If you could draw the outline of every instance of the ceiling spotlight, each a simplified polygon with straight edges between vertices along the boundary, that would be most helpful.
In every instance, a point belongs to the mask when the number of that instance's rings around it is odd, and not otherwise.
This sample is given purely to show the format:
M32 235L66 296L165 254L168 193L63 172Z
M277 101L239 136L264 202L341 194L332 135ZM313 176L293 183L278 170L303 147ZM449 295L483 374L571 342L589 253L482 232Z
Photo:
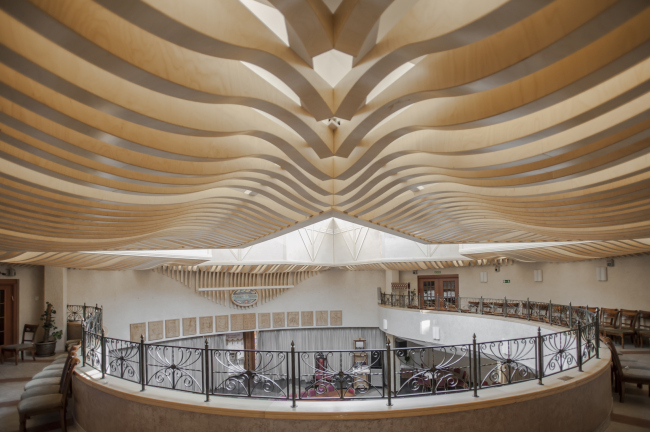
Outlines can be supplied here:
M331 130L335 130L339 127L341 123L340 119L336 118L337 117L333 117L327 120L327 125Z

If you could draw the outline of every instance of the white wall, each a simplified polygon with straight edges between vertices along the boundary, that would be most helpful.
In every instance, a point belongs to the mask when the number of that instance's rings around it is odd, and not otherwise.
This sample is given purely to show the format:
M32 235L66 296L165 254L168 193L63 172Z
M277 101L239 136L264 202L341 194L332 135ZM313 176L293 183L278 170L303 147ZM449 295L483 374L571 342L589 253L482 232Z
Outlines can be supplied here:
M244 310L232 309L209 301L178 282L160 274L149 271L112 271L68 270L68 303L75 304L104 305L104 324L110 337L130 339L130 323L136 323L170 319L255 312L291 312L296 311L343 310L343 327L376 327L378 310L377 299L377 287L384 287L386 273L382 271L354 272L333 269L308 279L270 302Z
M15 266L16 274L14 277L6 277L0 275L0 279L17 279L19 282L19 319L18 338L22 338L22 329L25 324L41 324L40 316L44 309L43 287L44 275L44 271L42 266ZM40 341L40 332L37 336L37 340Z
M414 340L430 345L441 345L468 344L472 343L472 338L475 333L478 342L499 341L505 339L512 339L536 336L539 324L513 318L509 319L468 314L428 311L422 311L380 307L378 325L383 330L383 323L386 319L387 325L386 332L397 337ZM565 329L559 328L552 330L542 327L542 335ZM433 339L433 327L439 327L439 339Z
M52 304L52 308L56 312L54 316L54 324L57 330L52 329L51 332L59 330L63 331L61 339L57 341L56 349L60 351L65 349L65 342L67 339L67 275L68 271L67 268L46 266L44 269L44 299Z
M441 274L459 274L460 297L484 297L526 299L541 301L552 301L556 303L582 305L640 310L650 310L650 256L616 258L614 267L607 267L608 280L604 282L596 281L596 268L606 266L605 259L566 263L517 263L509 265L502 265L498 273L494 271L494 266L484 266L442 269ZM400 282L411 282L411 289L417 289L417 276L433 275L435 270L420 270L416 276L410 271L400 271ZM541 268L543 276L543 282L533 282L533 272ZM480 283L480 271L488 272L488 283ZM510 280L510 283L503 283L503 280Z

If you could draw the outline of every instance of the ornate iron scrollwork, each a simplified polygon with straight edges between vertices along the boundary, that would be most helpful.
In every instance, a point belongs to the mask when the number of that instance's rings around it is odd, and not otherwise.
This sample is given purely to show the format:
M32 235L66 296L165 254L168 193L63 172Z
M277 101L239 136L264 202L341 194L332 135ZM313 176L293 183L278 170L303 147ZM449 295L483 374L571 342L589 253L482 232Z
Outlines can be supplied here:
M177 347L158 345L148 345L146 351L147 377L147 385L191 392L202 393L203 389L202 383L203 379L203 349Z
M134 382L140 382L140 344L138 343L110 338L105 338L105 344L107 352L107 367L106 374L128 380Z
M393 351L395 359L395 371L399 379L395 396L411 396L436 393L446 393L470 390L469 382L471 378L469 355L471 348L468 344L450 346L398 349Z
M478 375L480 380L479 385L480 388L497 386L535 379L536 375L535 355L536 342L536 338L522 338L509 340L477 343L478 359Z
M211 394L220 395L271 398L285 399L289 397L288 390L288 356L286 352L280 351L219 350L211 350L212 379Z

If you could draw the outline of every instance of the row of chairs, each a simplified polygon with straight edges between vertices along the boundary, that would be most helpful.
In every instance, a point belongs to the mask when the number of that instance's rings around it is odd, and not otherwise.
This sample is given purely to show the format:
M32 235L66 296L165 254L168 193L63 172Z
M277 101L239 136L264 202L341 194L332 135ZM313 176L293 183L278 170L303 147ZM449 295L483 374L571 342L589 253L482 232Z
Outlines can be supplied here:
M600 331L603 336L612 338L620 338L622 348L625 348L625 337L629 336L634 345L642 347L644 338L650 338L650 311L641 311L610 309L604 307L601 311L600 322Z
M68 397L71 389L71 382L75 367L80 361L76 356L78 346L70 347L69 353L58 356L51 365L46 366L43 371L38 373L26 384L18 406L19 419L21 432L26 432L26 422L30 417L60 411L61 431L67 432L66 418Z
M612 383L615 391L619 393L620 402L623 403L625 396L625 382L633 383L640 387L644 384L649 385L649 390L648 394L650 398L650 370L637 368L635 362L628 362L625 360L621 360L611 339L607 337L603 339L610 350L612 355Z

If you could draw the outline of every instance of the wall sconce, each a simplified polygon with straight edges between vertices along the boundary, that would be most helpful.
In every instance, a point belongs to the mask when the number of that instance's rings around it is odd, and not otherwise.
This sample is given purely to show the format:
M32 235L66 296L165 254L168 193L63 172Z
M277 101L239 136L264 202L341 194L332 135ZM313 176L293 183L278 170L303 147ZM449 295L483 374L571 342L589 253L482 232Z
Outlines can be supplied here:
M16 273L15 269L11 267L7 267L5 272L0 272L0 275L10 277L12 277L16 275Z
M540 269L538 270L534 270L534 282L542 282L542 270Z
M597 267L596 270L597 281L607 281L607 267Z
M383 330L387 330L388 326L388 324L387 319L383 319Z
M487 283L488 281L488 279L487 272L480 272L480 282L483 283Z

